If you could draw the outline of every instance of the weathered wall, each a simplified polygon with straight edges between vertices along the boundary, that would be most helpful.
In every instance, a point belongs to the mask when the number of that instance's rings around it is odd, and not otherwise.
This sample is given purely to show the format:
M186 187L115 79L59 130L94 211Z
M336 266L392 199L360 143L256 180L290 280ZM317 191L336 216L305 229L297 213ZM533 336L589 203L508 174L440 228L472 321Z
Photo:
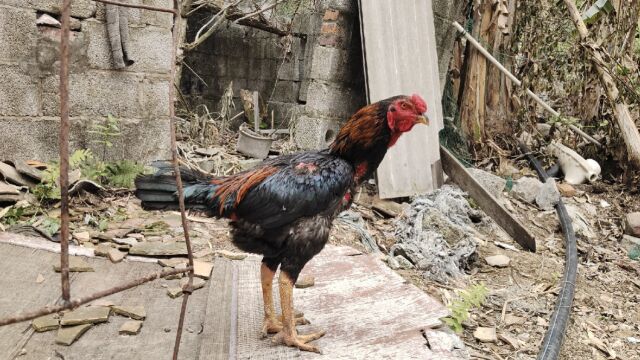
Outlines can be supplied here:
M326 1L312 14L298 15L293 25L293 32L306 34L306 38L293 37L291 45L287 46L285 38L262 31L227 23L197 48L186 54L185 62L193 71L183 66L182 70L181 89L192 109L199 104L205 104L211 110L217 110L218 103L229 82L233 81L234 95L236 99L236 111L243 109L238 99L239 89L258 90L264 100L269 100L268 107L275 112L276 125L287 126L290 120L297 123L296 139L299 145L306 148L324 147L331 140L340 123L364 104L364 94L360 42L355 10L350 1ZM192 41L199 28L210 18L211 14L205 12L189 18L187 40Z
M123 70L112 70L110 45L107 39L103 5L87 0L74 0L72 9L71 64L70 88L71 148L97 148L89 131L92 124L102 121L108 113L122 120L122 135L108 152L109 158L124 158L146 161L169 157L169 89L170 83L172 15L132 9L128 9L130 22L130 53L136 64ZM36 159L47 161L57 158L58 147L59 105L58 79L60 28L36 26L36 17L43 12L59 18L59 0L0 0L0 79L0 143L0 160ZM166 1L156 0L144 3L166 7Z

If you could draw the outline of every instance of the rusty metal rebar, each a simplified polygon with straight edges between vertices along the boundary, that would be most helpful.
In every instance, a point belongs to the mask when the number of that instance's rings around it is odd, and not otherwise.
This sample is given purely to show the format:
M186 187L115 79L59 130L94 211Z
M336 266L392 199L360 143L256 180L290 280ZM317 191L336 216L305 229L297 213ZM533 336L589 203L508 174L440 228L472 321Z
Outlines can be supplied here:
M65 306L70 300L69 263L69 197L68 193L69 151L69 43L70 21L70 12L71 0L64 0L63 2L61 22L62 32L60 47L60 83L59 87L60 97L60 118L59 141L60 172L59 181L61 201L61 235L60 239L61 253L60 257L61 267L61 277L62 301Z
M174 84L175 80L177 51L180 30L179 26L180 12L180 0L173 0L174 11L174 22L172 32L172 39L173 43L172 50L171 79L169 106L171 146L172 160L176 179L179 207L185 242L187 249L189 267L192 269L189 273L187 286L183 287L183 298L174 347L173 356L173 360L177 360L178 356L188 300L193 290L193 278L194 274L193 267L193 255L189 233L184 201L184 195L177 149L175 115L175 88Z
M135 8L148 10L162 12L171 13L175 14L176 12L174 9L164 8L155 7L146 5L141 5L125 3L120 2L111 0L93 0L93 1L102 3L132 8Z
M2 326L34 319L38 317L74 308L100 298L120 292L160 278L193 270L192 266L184 269L175 269L157 272L148 275L117 286L94 293L77 299L72 300L64 304L50 307L48 306L34 311L24 312L15 316L6 318L0 319L0 326Z

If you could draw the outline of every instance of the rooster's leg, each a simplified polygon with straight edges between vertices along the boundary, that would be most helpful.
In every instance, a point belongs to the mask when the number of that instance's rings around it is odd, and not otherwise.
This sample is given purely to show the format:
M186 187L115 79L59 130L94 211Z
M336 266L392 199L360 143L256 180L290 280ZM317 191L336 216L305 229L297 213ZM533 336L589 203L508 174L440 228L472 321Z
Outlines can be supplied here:
M261 335L264 339L269 333L276 333L282 330L282 323L276 316L272 294L272 282L276 271L272 269L274 266L269 265L263 261L261 267L261 279L264 307L264 321ZM276 264L274 269L278 269Z
M295 281L287 271L281 271L279 279L279 286L280 296L283 318L283 329L273 339L274 343L284 344L288 346L296 347L304 351L308 351L320 353L320 351L317 347L306 343L324 336L324 331L305 335L298 335L295 325L295 321L293 306L293 286Z
M264 319L261 334L262 338L266 337L269 334L277 333L282 330L283 315L276 316L272 294L272 286L273 280L278 264L273 265L273 263L268 260L262 262L261 269L261 279L264 307ZM294 309L295 323L297 325L305 325L311 323L304 318L304 314Z

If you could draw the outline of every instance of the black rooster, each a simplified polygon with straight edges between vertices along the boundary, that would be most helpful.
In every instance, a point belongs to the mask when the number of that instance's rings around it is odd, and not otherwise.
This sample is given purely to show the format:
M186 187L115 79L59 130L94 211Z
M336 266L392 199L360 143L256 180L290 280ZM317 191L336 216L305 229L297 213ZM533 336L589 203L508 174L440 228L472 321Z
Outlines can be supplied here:
M324 332L298 336L295 323L305 323L303 318L294 318L292 290L299 274L307 262L322 250L328 240L332 222L336 215L350 207L356 187L371 177L385 155L388 148L394 145L402 133L408 132L417 124L429 124L425 115L427 105L419 95L392 97L362 108L345 123L335 140L327 150L286 155L266 160L254 168L228 177L213 177L186 171L182 174L186 207L205 211L211 216L231 219L233 243L242 250L263 255L261 274L265 316L262 334L277 333L273 341L303 350L319 352L318 348L307 343L323 336ZM175 176L166 174L141 176L136 179L136 196L140 198L145 209L173 209L177 207ZM276 317L272 296L272 283L277 268L280 267L279 288L282 307L282 317Z

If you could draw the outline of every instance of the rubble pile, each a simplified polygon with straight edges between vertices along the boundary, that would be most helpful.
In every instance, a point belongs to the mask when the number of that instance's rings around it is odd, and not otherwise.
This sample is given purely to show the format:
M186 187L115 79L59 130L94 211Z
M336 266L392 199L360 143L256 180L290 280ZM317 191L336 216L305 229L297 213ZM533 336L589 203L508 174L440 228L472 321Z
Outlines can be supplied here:
M446 185L429 195L416 198L412 203L404 218L399 219L395 222L397 243L390 249L390 264L396 262L409 265L423 271L426 278L446 284L452 278L460 276L477 258L476 250L477 243L473 236L478 232L474 229L474 223L482 222L483 214L479 211L472 209L467 200L463 191L453 186Z

